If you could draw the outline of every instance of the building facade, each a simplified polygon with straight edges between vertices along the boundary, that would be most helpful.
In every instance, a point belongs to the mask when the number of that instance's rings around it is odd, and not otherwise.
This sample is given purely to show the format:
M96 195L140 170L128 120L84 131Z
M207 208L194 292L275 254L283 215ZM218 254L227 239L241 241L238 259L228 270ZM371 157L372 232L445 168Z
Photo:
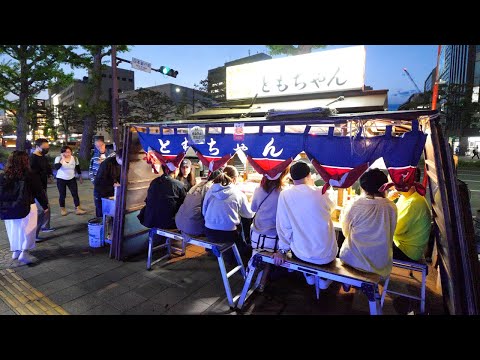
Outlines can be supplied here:
M83 80L75 79L73 83L63 89L57 88L49 90L49 100L54 109L55 122L54 123L57 127L60 123L58 116L58 107L62 105L67 106L76 106L81 107L83 103L87 101L88 95L88 83L89 77L83 77ZM111 103L113 86L112 69L110 66L106 66L102 69L101 78L101 95L100 99ZM117 69L118 91L120 93L133 90L135 86L134 71L118 68ZM81 129L72 129L71 137L79 140L81 135ZM109 134L104 130L100 130L98 135L104 135L107 143L110 139ZM88 74L91 78L91 73Z
M476 146L480 146L480 117L478 111L472 110L466 113L456 110L468 107L475 110L479 100L480 72L480 45L446 45L442 47L441 62L439 73L439 82L442 88L449 93L448 98L448 103L445 103L446 99L440 98L439 102L441 109L445 111L446 115L446 132L454 148L459 148L458 153L469 155Z
M222 102L226 102L226 68L229 66L239 65L243 64L272 59L272 57L264 53L260 53L235 60L234 61L226 62L223 66L208 70L208 92L215 101Z

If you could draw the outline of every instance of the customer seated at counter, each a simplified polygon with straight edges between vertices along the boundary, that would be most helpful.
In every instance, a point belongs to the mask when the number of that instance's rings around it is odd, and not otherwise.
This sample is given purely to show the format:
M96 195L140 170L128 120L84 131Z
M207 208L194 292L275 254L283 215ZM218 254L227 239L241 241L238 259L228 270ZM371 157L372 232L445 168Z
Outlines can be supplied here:
M363 193L361 197L351 205L350 209L346 209L346 213L342 222L342 229L345 239L340 250L339 258L343 262L357 269L386 277L390 274L392 267L392 245L397 219L397 210L395 204L385 197L385 192L379 192L379 188L388 181L387 177L380 169L372 169L363 174L360 179L360 186Z
M216 243L235 243L240 253L245 260L250 258L250 250L241 237L237 229L240 225L241 221L241 217L251 219L254 215L248 202L246 195L237 188L236 184L239 174L235 167L229 165L224 168L223 173L219 175L213 180L213 184L206 194L203 204L202 212L205 219L206 234L209 241ZM224 256L227 263L234 264L234 258L229 250Z
M307 262L320 265L329 263L335 259L338 251L334 227L331 216L335 206L326 193L322 195L322 190L314 186L309 165L304 162L300 161L291 166L290 173L294 186L281 192L279 196L276 219L276 227L279 238L279 251L274 254L274 261L276 265L280 265L285 261L287 252L291 250L294 257ZM324 290L330 285L331 281L319 278L319 287ZM309 285L315 285L315 276L304 274Z
M183 184L179 181L172 178L171 172L168 167L162 164L161 167L163 174L159 177L155 178L150 184L145 201L146 205L142 211L144 212L139 218L141 222L145 227L152 228L156 228L171 229L176 228L175 215L182 204L186 196L186 192ZM143 214L143 220L141 218Z
M192 187L188 192L183 203L180 207L175 217L175 221L178 229L191 236L197 236L206 234L205 225L205 220L202 213L202 205L207 192L213 184L213 180L223 172L221 170L217 170L212 172L209 177Z
M393 238L393 258L398 260L411 261L418 261L422 259L428 243L431 229L431 212L425 197L417 193L413 185L407 192L399 192L399 198L396 204L398 212L398 217L397 224ZM420 181L421 172L418 167L416 170L415 179L416 183Z
M285 179L289 172L289 166L275 179L270 179L264 175L261 181L260 186L255 189L252 200L252 211L256 212L251 225L250 236L253 255L259 251L275 252L278 248L278 236L276 228L276 218L278 199L281 192L285 187ZM267 264L261 280L259 290L263 291L271 265Z

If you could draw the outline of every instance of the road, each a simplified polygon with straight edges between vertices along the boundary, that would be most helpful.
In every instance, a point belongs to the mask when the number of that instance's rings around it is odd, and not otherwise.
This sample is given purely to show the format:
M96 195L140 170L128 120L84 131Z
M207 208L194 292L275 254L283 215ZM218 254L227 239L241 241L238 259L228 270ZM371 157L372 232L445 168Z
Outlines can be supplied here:
M467 183L470 191L471 196L470 200L472 212L472 215L475 216L477 210L480 210L480 169L475 169L469 168L467 169L458 169L458 175L459 179Z

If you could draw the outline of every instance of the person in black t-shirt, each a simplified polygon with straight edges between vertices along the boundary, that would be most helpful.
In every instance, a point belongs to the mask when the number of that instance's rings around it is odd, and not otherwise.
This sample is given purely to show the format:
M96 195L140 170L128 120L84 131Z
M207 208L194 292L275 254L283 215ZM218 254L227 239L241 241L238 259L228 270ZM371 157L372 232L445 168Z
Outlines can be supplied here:
M47 185L49 177L53 177L53 172L50 164L48 160L45 156L49 151L49 144L47 139L43 138L40 138L35 140L35 151L30 156L30 167L33 172L39 175L48 203ZM39 232L51 232L56 230L50 226L51 211L44 212L46 211L36 199L38 217L37 221L36 238L38 240L42 240L39 236Z

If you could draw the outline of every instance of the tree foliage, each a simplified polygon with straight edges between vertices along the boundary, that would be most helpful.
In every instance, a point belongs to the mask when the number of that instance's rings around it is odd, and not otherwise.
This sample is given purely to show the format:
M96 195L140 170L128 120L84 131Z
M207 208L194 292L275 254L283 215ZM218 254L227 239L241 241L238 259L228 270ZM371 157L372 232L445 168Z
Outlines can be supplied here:
M79 131L81 132L83 121L82 117L81 110L78 106L72 105L59 105L57 108L57 117L60 122L58 128L58 129L62 131L64 135L64 142L68 143L69 138L72 131L78 132Z
M140 88L130 96L120 102L120 119L122 123L129 122L152 122L163 121L174 116L177 112L177 107L174 101L165 94L160 92L149 89Z
M81 48L85 51L80 56L78 63L80 66L88 70L89 74L87 92L87 98L82 109L84 113L84 123L82 137L82 141L79 154L79 158L86 159L89 157L94 132L97 128L97 118L101 114L105 114L105 107L107 106L101 98L102 92L101 83L102 79L101 75L103 66L102 61L103 58L111 55L111 45L85 45ZM128 45L116 45L117 53L128 51Z
M64 86L73 80L73 74L67 74L60 68L61 64L65 63L74 62L77 55L74 52L75 46L53 45L0 45L0 55L5 55L5 60L0 61L0 91L5 95L0 97L3 103L3 107L13 112L17 119L17 149L22 150L24 149L27 132L31 114L29 107L31 103L31 99L35 98L40 92L46 90L50 87L56 85L60 85ZM17 100L6 100L5 93L14 95Z
M279 55L283 54L290 55L299 55L304 54L311 53L313 49L318 48L324 48L328 45L265 45L269 50L269 55Z

